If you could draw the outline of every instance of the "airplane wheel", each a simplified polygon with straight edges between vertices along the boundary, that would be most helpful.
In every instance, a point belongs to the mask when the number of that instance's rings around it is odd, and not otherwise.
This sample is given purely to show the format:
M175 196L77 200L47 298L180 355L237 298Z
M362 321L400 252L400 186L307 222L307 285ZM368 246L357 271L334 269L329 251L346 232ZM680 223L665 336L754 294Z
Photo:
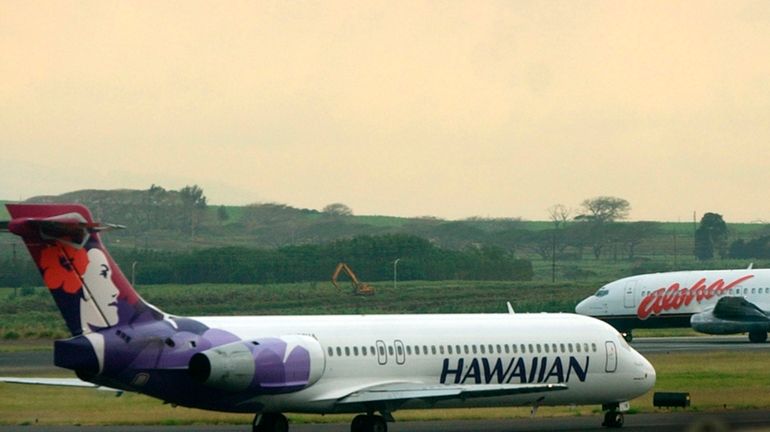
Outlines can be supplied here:
M387 432L387 424L384 418L378 415L358 415L353 420L351 424L351 432Z
M767 341L768 336L767 332L763 331L752 331L750 332L749 333L749 340L754 343L762 343Z
M387 432L387 424L385 420L382 416L376 415L371 417L370 424L370 428L368 432Z
M368 423L368 416L362 414L355 417L351 423L351 432L365 432L365 429Z
M621 428L624 423L624 417L623 413L615 411L609 411L605 413L604 420L602 426L609 428Z
M288 421L285 416L279 413L265 413L256 417L253 424L252 432L288 432Z

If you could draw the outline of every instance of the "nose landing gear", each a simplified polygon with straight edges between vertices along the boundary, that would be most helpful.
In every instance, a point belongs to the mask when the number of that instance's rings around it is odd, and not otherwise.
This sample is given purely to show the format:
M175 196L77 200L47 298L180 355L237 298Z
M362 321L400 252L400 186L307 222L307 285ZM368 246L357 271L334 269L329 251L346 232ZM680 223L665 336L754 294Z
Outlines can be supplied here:
M609 428L621 428L624 423L624 417L623 413L616 411L611 411L605 412L604 418L604 422L603 420L602 426Z
M629 410L630 406L629 402L625 401L624 402L605 404L602 405L602 410L606 411L604 417L602 424L603 427L612 428L621 428L624 423L624 416L623 412Z

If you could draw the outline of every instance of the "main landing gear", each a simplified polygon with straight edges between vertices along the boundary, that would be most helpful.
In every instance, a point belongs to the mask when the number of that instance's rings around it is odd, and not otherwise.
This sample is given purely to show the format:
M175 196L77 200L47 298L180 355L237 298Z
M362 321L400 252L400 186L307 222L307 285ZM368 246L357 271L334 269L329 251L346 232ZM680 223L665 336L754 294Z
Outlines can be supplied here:
M387 432L387 424L385 418L379 415L367 414L363 414L355 417L351 424L351 432Z
M254 419L252 425L252 432L288 432L288 421L286 417L279 413L265 413L261 414L257 414Z
M749 338L750 342L755 343L762 343L767 341L768 337L768 333L763 330L759 330L761 331L750 331L749 334Z
M288 432L288 422L285 416L279 413L265 413L256 415L253 421L252 428L252 432ZM356 415L351 424L351 432L387 432L387 425L386 420L383 416L371 414Z

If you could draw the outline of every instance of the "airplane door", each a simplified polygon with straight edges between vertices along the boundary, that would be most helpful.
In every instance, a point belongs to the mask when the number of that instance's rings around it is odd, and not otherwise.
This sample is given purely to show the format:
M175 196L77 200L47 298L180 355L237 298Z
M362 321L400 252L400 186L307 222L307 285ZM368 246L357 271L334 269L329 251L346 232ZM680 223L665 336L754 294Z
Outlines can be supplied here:
M377 356L378 362L380 365L384 365L387 363L388 357L387 351L385 343L381 340L377 340L376 343Z
M625 284L624 304L626 308L635 308L635 294L637 281L630 281Z
M395 355L396 363L399 365L403 365L405 362L405 351L403 342L399 340L395 340L394 342L395 348Z
M611 341L606 341L605 345L606 351L606 362L605 371L609 373L615 372L617 367L617 356L616 345Z

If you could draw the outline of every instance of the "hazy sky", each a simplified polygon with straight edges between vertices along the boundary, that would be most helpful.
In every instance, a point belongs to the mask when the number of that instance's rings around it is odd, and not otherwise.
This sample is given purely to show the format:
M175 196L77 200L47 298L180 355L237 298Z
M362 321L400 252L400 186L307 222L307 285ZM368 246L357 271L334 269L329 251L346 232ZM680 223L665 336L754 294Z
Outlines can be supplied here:
M3 0L0 4L0 198L15 199L82 189L147 188L154 183L172 189L198 183L213 204L242 204L274 201L317 210L332 202L344 202L357 213L458 218L473 216L547 219L547 208L559 202L574 208L585 198L611 194L631 201L631 220L691 220L693 211L722 213L727 221L770 220L770 1L573 1L193 2L123 1L45 2Z

